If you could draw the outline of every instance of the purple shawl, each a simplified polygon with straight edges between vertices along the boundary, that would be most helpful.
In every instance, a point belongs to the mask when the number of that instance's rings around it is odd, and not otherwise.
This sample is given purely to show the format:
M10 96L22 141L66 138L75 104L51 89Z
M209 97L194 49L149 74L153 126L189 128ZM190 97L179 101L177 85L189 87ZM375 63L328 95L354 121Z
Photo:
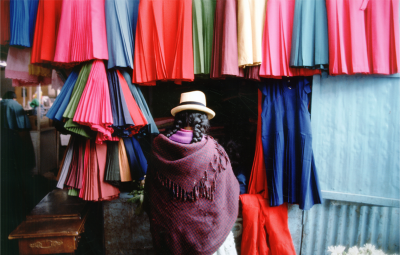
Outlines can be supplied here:
M146 189L149 195L149 214L151 230L155 247L158 252L164 254L191 254L208 255L212 254L222 245L232 228L238 214L239 184L232 170L228 156L222 147L210 136L206 136L202 141L192 144L182 144L171 140L163 135L159 135L153 140L152 156L149 161L148 176L146 180Z

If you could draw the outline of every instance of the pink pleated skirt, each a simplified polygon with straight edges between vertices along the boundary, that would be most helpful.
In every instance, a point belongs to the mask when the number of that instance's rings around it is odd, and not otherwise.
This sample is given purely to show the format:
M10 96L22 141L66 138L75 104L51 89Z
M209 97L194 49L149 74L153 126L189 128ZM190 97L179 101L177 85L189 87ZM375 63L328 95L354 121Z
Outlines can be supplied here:
M118 141L118 137L112 137L113 130L110 126L113 122L113 121L108 83L105 66L102 60L95 60L92 65L92 68L89 75L87 83L81 97L73 119L73 121L81 125L89 126L92 130L97 131L96 143L101 144L104 140Z
M399 0L326 0L328 22L329 44L329 75L354 74L358 73L367 74L389 74L398 73L400 68L400 51L399 28Z
M103 59L108 60L108 54L105 19L105 0L70 0L66 1L63 1L55 54L54 61L55 62L62 66L72 66L81 62L96 59Z
M283 76L310 76L321 73L320 69L292 68L290 66L290 57L291 51L292 31L294 15L295 0L269 0L267 3L267 11L265 20L262 47L262 62L260 68L260 76L266 78L280 78Z

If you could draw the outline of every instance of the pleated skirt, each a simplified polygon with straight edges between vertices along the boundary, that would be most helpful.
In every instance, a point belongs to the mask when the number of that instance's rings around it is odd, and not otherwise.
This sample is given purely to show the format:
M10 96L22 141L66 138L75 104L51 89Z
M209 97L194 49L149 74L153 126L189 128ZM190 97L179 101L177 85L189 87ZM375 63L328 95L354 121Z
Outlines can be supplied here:
M400 62L399 15L399 0L389 0L385 1L375 0L359 0L351 1L339 0L335 1L331 0L326 0L328 22L329 44L329 72L331 75L352 74L360 73L365 74L393 74L399 72Z
M0 2L1 14L0 20L1 22L0 27L1 25L0 40L0 45L5 45L9 44L10 40L10 0L4 0Z
M154 85L157 80L165 81L171 80L178 84L184 81L194 81L193 58L192 29L192 1L188 0L165 1L161 0L142 0L139 5L139 9L135 45L135 51L134 66L132 82L142 85Z
M105 172L107 152L107 146L105 143L101 144L97 144L94 140L86 140L85 157L85 161L84 180L82 186L79 193L79 197L85 200L94 201L98 201L111 200L117 198L119 195L119 189L110 184L105 181Z
M114 131L112 135L120 137L127 137L131 134L129 130L134 124L129 112L127 104L121 88L118 75L116 70L112 69L107 70L107 75L108 83L110 94L111 110L112 110L113 123L112 127Z
M77 106L73 121L81 125L88 126L92 130L97 132L96 143L102 144L103 141L108 140L112 141L114 138L112 136L113 129L110 127L113 123L109 90L105 66L102 60L95 60L92 65L88 79Z
M130 170L130 166L126 150L123 139L120 139L118 143L119 158L120 176L121 182L128 182L132 181L131 171Z
M137 141L135 137L131 137L127 138L123 138L124 143L130 167L131 173L131 175L133 179L138 181L143 180L147 172L147 161L144 155L140 145L138 141Z
M210 74L213 39L214 29L215 8L216 6L216 0L193 0L192 2L193 44L194 72L194 74Z
M262 60L262 39L263 31L265 20L265 15L267 0L238 0L238 14L237 18L238 30L238 63L239 67L244 67L249 66L260 65Z
M139 0L107 0L105 3L105 12L107 32L107 41L109 58L107 68L120 67L128 67L133 68L134 45L135 39L136 26L138 15Z
M37 11L38 9L38 0L10 0L10 45L13 45L27 47L31 47L32 45L35 27Z
M66 108L63 114L63 118L65 118L64 128L71 132L75 133L88 138L92 138L95 136L95 132L91 131L90 127L81 125L73 121L75 114L83 92L86 86L90 72L92 68L92 61L83 65L80 71L76 82L75 83L70 99Z
M64 66L69 66L78 64L80 62L96 59L108 59L107 37L106 33L105 14L105 0L69 0L62 2L61 16L60 21L55 53L54 62L58 62L59 65Z
M62 166L58 174L58 182L56 186L57 188L62 189L64 188L64 184L67 177L72 160L74 148L75 141L75 137L73 136L71 136L70 140L64 155Z
M64 85L61 89L60 93L56 98L53 104L49 110L48 111L46 115L49 119L55 120L62 121L63 115L70 101L72 93L79 75L79 68L75 68L70 74L67 79Z
M121 181L120 169L119 156L119 147L118 142L106 142L107 146L107 155L105 173L105 181L110 182L112 183Z
M295 9L293 25L292 40L290 59L290 67L303 67L307 68L328 70L329 58L328 35L328 31L326 7L325 0L296 0L295 5Z
M122 92L126 102L129 112L134 124L133 126L129 127L129 129L132 135L137 134L140 130L141 129L147 125L148 123L141 110L136 102L134 98L124 77L117 69L117 72Z
M239 76L238 59L237 34L237 0L226 0L224 1L217 1L215 13L214 30L211 67L210 77L216 79L220 79L226 76Z
M70 166L68 174L64 184L71 188L77 189L81 189L82 187L83 178L84 166L84 158L86 143L86 139L79 137L76 141L74 145L74 149Z
M136 102L144 116L148 124L148 131L152 134L158 134L159 132L148 106L146 101L141 91L140 86L134 85L131 81L131 77L128 72L127 72L123 70L118 71L122 74L129 87L130 90Z
M267 4L267 9L262 42L262 63L260 69L260 76L267 78L280 78L283 76L310 76L321 73L321 71L317 69L315 70L303 68L292 68L289 66L290 62L290 58L292 37L292 31L294 14L295 0L269 0Z
M53 62L54 58L59 25L61 14L62 0L40 0L39 2L37 14L35 31L32 49L32 54L31 63L35 64L49 62Z

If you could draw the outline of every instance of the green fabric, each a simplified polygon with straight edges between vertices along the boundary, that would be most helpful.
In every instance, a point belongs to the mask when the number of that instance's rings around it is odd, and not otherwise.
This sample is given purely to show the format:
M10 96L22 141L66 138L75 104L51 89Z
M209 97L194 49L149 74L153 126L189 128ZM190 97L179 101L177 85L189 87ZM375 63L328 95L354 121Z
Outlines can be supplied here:
M34 108L39 106L39 102L38 99L35 98L35 100L34 98L30 104L30 107Z
M78 196L79 194L79 190L72 188L73 189L69 189L68 194L70 196Z
M71 132L90 138L93 137L92 132L90 132L90 128L85 126L80 125L72 121L79 103L81 97L87 82L92 66L92 62L91 62L84 65L81 70L78 77L73 89L70 100L66 109L63 115L66 121L64 128Z
M109 182L117 181L121 181L120 173L119 160L119 155L118 142L107 142L107 156L106 160L105 177L105 181L111 181Z
M0 101L1 105L1 124L3 128L11 129L14 130L27 129L31 129L31 125L29 121L29 119L24 110L22 106L16 101L12 99L4 99Z
M213 40L214 28L214 19L216 3L216 0L192 0L192 8L193 18L192 22L193 28L193 43L194 65L194 74L209 74L210 72Z

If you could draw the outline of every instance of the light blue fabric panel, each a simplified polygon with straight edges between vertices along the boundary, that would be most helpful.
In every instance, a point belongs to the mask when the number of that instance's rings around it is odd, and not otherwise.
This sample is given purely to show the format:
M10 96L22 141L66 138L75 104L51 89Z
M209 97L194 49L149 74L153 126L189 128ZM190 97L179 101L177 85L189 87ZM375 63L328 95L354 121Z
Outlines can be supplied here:
M311 117L313 137L313 148L323 197L327 199L366 203L377 205L400 206L400 78L391 76L325 76L315 75L313 79L312 104L312 112Z

